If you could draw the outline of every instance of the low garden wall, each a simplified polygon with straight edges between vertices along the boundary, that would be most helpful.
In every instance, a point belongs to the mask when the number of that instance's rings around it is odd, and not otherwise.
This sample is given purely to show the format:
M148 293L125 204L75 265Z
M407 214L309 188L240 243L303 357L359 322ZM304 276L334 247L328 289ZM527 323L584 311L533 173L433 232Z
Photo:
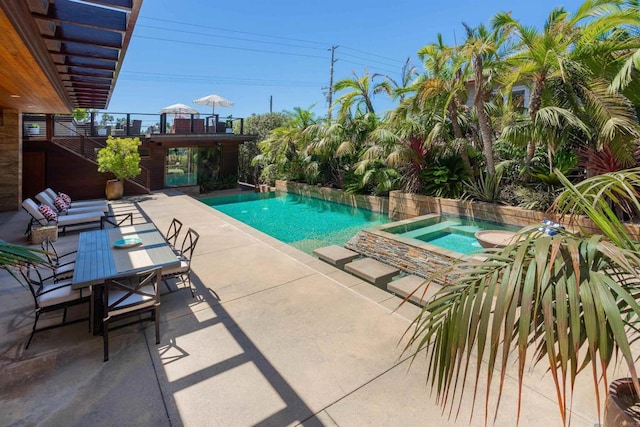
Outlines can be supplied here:
M389 200L386 198L374 196L348 194L341 190L287 181L277 180L275 186L276 190L312 197L328 201L347 205L369 210L377 213L388 214L389 210Z
M598 233L597 229L589 219L585 217L578 218L574 224L569 224L557 215L513 206L507 206L483 202L441 198L407 193L400 191L391 191L388 198L384 197L348 194L341 190L293 182L278 180L276 184L276 190L307 196L357 207L388 215L389 219L393 221L402 220L428 214L452 215L520 226L527 226L541 223L544 218L558 222L575 231L581 227L591 233ZM627 227L631 235L640 238L640 224L629 224Z

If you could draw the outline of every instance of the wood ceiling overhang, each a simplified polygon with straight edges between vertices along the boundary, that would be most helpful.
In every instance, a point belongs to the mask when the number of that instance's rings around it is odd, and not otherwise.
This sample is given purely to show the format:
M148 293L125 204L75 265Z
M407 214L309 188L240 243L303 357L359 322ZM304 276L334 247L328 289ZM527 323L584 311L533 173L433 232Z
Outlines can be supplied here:
M26 49L21 54L32 58L41 70L33 70L35 78L41 72L49 80L50 88L40 87L42 91L55 92L68 111L72 108L88 108L105 109L108 105L143 0L8 0L0 3L5 14L23 41ZM38 112L51 112L51 105ZM22 111L35 111L23 105ZM0 81L0 97L2 94L2 85Z

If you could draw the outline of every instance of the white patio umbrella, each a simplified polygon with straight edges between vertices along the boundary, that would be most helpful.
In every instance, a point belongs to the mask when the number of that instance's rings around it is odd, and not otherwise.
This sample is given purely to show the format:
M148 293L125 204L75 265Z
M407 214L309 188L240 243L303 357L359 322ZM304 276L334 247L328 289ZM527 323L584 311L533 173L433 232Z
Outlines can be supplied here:
M177 103L178 104L173 104L165 107L160 110L160 113L175 114L199 114L199 111L185 104Z
M192 101L194 104L206 106L212 106L212 115L216 114L215 113L215 107L230 107L236 104L235 103L224 98L216 94L212 94Z

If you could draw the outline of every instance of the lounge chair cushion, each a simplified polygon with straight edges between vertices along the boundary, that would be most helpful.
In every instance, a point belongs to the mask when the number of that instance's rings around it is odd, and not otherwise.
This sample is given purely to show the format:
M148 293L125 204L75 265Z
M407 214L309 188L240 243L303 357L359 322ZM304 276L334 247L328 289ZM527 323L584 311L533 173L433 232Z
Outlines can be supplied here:
M59 216L57 223L61 227L84 224L92 222L99 222L101 217L103 216L103 212L97 212L92 212L77 214L72 214L61 216Z
M59 197L56 197L54 201L54 205L59 212L61 212L66 211L69 207L69 206L62 197L58 196Z
M46 225L49 223L39 210L37 205L32 199L28 198L23 201L22 206L31 216L34 221L35 221L40 225Z
M39 212L44 216L44 218L48 221L53 221L53 222L57 221L57 216L56 212L48 206L47 206L43 204L38 207Z

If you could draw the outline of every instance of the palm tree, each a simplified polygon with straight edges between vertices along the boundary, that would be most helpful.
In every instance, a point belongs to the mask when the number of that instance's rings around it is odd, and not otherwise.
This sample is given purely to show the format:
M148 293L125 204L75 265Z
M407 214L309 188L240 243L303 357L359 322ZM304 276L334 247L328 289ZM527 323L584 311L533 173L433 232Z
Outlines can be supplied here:
M502 393L505 377L515 358L517 368L519 417L524 373L529 364L546 364L555 384L561 419L567 425L575 380L582 371L591 371L598 411L601 405L599 387L602 383L608 388L607 369L613 360L622 360L628 369L637 392L640 388L630 343L640 338L637 323L640 319L640 267L639 244L611 207L611 202L622 204L636 217L640 211L640 202L637 189L640 185L640 168L590 178L575 186L556 170L566 190L555 201L555 210L572 224L580 215L586 215L598 229L597 233L583 227L580 234L562 230L554 236L541 236L535 228L521 234L520 240L503 248L488 252L485 261L464 261L443 274L450 283L439 290L408 329L409 341L405 351L434 347L427 354L429 368L428 375L442 405L452 407L467 385L476 386L480 380L480 365L487 366L485 405L489 410L489 397L495 374L499 371L498 394ZM477 369L469 369L472 357L477 363ZM499 398L495 410L499 409Z
M464 163L467 173L471 173L471 164L467 153L469 145L461 124L467 93L464 83L468 76L468 67L465 66L464 59L460 54L460 50L447 46L443 42L442 35L438 33L437 42L423 47L417 53L425 65L426 73L415 81L411 88L416 92L417 104L421 110L428 108L434 108L443 112L439 114L434 114L435 123L429 134L428 142L433 143L439 140L447 142L461 157ZM450 123L453 135L448 131Z
M543 94L550 79L557 79L563 82L568 89L573 85L572 77L578 69L584 75L591 59L595 58L594 64L610 62L604 58L612 55L618 56L617 52L628 47L628 44L616 43L617 38L610 33L623 25L638 25L638 9L623 7L625 2L621 0L601 0L597 1L587 1L572 15L563 8L556 8L551 11L541 33L533 27L523 25L508 13L498 13L493 19L494 28L506 30L518 38L517 52L507 59L512 71L506 79L507 90L514 84L520 82L531 82L532 87L528 109L531 124L535 126L538 119L538 113L543 106ZM612 96L596 88L601 85L594 78L587 75L583 82L595 90L578 105L586 105L590 98L608 113L611 112L619 118L611 104L620 105L619 100L611 100ZM528 142L525 166L529 165L535 153L536 147L541 140L533 131ZM621 124L616 121L607 123L607 119L600 118L601 127L621 127L627 132L629 122ZM599 112L595 107L592 111Z
M401 103L405 98L410 84L417 74L417 68L413 65L411 65L411 58L408 56L402 68L399 82L387 75L377 73L373 75L372 79L379 77L385 79L380 83L376 84L373 91L374 94L385 93L394 100L398 99Z
M364 76L359 77L353 71L353 78L342 79L334 84L334 90L338 92L349 89L352 90L342 95L334 101L334 105L340 105L339 114L344 117L350 115L356 116L358 112L363 115L368 113L375 114L373 103L373 90L372 79L368 72L365 72ZM357 112L351 111L354 106Z
M490 32L483 24L473 28L463 23L467 34L466 40L460 51L466 58L473 70L474 86L474 105L478 119L487 171L489 175L495 175L495 167L493 149L494 137L488 113L485 109L485 104L489 99L493 82L487 78L487 74L499 61L499 51L507 33L499 29Z
M258 144L261 153L252 159L252 165L260 165L264 168L262 172L263 181L271 181L273 177L290 178L297 179L303 174L302 165L305 154L305 150L309 142L309 138L305 130L317 122L311 106L307 110L296 106L292 112L286 112L288 120L286 124L271 131L268 137Z

